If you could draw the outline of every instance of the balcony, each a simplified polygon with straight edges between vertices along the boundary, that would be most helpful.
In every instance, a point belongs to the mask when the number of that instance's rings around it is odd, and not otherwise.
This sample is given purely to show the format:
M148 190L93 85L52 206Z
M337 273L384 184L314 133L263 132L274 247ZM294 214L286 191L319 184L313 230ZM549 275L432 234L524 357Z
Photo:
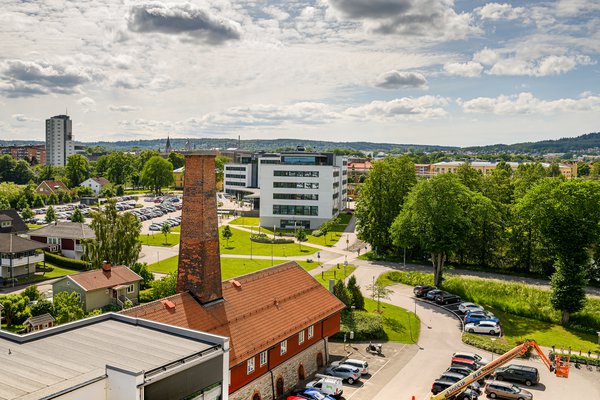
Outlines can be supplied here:
M35 255L27 257L8 259L10 258L0 258L0 266L5 267L17 267L44 261L44 254L40 253Z

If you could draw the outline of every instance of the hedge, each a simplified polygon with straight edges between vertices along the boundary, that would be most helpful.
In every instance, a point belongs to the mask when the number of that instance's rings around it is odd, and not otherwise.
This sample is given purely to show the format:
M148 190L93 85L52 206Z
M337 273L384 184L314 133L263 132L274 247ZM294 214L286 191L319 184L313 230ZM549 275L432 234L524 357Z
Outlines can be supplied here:
M81 260L72 259L64 256L52 253L45 252L45 260L51 263L64 268L77 270L82 271L89 269L89 263Z
M341 329L339 333L334 336L335 339L342 340L345 332L354 331L354 341L382 340L386 340L387 336L383 327L383 318L379 315L362 311L347 311L342 313Z
M497 354L503 354L515 348L515 343L510 343L504 338L492 338L488 336L473 334L465 332L462 337L463 343ZM531 349L529 349L522 358L530 358Z
M277 244L289 244L294 243L294 239L277 238L274 240L270 238L263 234L259 235L251 235L250 239L254 242L272 244L270 243Z

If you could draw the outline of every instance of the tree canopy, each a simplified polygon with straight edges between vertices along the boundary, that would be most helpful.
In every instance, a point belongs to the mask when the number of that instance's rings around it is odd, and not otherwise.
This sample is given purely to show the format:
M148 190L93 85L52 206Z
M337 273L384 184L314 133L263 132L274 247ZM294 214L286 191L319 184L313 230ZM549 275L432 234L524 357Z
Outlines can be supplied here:
M173 165L168 161L159 156L154 156L148 160L144 166L141 173L140 180L143 185L152 188L156 194L161 193L161 188L172 184L174 180L173 173Z

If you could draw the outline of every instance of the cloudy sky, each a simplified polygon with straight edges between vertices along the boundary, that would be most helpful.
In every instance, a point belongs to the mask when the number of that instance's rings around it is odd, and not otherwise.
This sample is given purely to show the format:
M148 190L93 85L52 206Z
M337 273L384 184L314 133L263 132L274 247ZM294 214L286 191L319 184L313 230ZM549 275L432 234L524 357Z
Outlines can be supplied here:
M179 2L112 0L0 0L0 139L44 139L44 119L68 111L74 122L74 137L81 141L184 137L300 138L339 141L353 140L401 143L468 145L515 142L572 136L600 130L600 0L528 1L504 3L453 0L198 0Z

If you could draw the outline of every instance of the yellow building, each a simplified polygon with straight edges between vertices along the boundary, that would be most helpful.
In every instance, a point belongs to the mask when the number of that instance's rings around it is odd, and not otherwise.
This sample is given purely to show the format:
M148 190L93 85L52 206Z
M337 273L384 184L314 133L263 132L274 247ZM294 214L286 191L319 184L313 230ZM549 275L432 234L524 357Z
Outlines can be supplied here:
M183 189L184 175L184 171L185 167L181 167L181 168L176 169L173 171L174 181L174 188L177 189Z
M450 161L446 162L440 162L432 165L430 171L432 175L437 175L443 173L451 172L456 173L459 166L465 162L463 161ZM494 162L475 161L470 164L472 168L480 172L484 175L488 174L497 167L498 163ZM577 177L577 164L575 163L571 165L563 164L559 164L559 169L562 175L568 180ZM510 166L513 171L516 171L518 167L521 163L513 162L507 162L506 164ZM552 164L544 163L540 163L544 168L548 168Z

